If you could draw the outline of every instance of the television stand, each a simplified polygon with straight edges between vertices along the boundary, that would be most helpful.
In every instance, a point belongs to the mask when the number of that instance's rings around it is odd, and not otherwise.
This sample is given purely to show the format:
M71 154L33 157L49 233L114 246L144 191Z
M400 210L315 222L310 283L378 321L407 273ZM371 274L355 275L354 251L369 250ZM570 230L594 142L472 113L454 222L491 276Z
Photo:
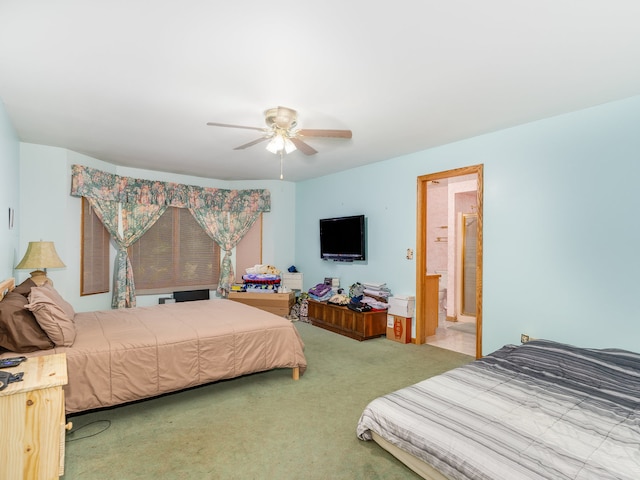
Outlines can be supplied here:
M308 319L315 326L361 341L386 335L386 331L387 311L380 311L358 312L352 310L345 306L334 305L309 299L308 302Z

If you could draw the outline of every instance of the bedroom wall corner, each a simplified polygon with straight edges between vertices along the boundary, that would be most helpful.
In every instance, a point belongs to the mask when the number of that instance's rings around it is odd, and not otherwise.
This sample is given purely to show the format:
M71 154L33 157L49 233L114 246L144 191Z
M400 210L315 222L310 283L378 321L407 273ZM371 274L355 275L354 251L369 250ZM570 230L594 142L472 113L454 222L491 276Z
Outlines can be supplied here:
M24 255L29 241L45 240L54 242L58 254L67 267L49 270L48 275L61 295L74 306L77 311L84 311L109 308L111 298L109 294L103 294L80 297L80 223L81 199L70 196L71 174L71 165L77 163L113 172L114 167L106 163L78 153L61 148L22 142L20 146L20 197L21 211L19 257ZM18 281L24 280L30 273L26 270L19 270L14 272Z
M20 214L19 201L19 140L3 103L0 98L0 168L2 172L0 176L0 279L5 279L14 276L14 267L19 261L18 255ZM9 208L13 209L13 227L11 228L9 221Z
M296 241L295 237L296 215L296 183L278 180L270 180L268 181L253 181L233 182L232 189L256 189L260 188L269 189L271 196L271 211L263 214L262 259L262 263L272 265L285 272L290 266L295 264ZM244 272L236 272L237 276Z

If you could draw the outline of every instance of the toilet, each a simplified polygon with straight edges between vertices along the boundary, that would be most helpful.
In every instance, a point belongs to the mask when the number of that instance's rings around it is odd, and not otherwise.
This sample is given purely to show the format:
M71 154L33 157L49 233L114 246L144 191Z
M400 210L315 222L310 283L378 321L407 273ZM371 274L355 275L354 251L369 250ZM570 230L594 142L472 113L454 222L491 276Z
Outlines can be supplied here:
M440 275L439 282L438 298L439 310L439 326L442 326L446 320L446 314L447 292L447 270L435 270L435 273Z

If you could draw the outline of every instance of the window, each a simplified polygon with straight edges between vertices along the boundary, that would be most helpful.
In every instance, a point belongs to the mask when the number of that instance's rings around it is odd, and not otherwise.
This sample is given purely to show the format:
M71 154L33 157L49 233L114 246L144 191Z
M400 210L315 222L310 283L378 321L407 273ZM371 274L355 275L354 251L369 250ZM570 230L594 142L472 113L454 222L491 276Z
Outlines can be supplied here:
M109 272L110 268L109 255L109 240L110 236L107 230L94 212L86 198L82 198L81 231L82 231L81 254L81 278L80 287L82 296L100 293L104 293L109 291Z
M166 293L175 291L207 288L215 290L218 285L221 254L219 248L194 219L188 209L170 207L154 225L135 243L128 250L134 273L136 294L147 294ZM109 256L109 234L91 208L89 202L83 197L82 219L81 282L81 295L108 292L110 285L109 268L111 263ZM246 268L261 262L262 234L262 213L236 248L235 263L236 281L240 281Z
M129 255L133 270L136 294L148 294L201 288L217 289L220 266L220 250L218 246L199 225L187 209L170 207L160 218L140 239L129 248Z

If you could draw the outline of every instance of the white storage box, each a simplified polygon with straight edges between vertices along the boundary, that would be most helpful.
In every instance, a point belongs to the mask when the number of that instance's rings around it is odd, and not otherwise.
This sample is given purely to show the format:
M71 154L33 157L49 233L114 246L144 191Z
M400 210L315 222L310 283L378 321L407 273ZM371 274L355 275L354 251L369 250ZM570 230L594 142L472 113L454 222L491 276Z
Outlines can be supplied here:
M396 315L402 317L413 317L415 309L415 296L393 296L388 299L389 307L388 314L392 315Z
M282 272L281 275L281 285L291 290L298 290L303 291L303 273L298 272L294 273L286 273Z

